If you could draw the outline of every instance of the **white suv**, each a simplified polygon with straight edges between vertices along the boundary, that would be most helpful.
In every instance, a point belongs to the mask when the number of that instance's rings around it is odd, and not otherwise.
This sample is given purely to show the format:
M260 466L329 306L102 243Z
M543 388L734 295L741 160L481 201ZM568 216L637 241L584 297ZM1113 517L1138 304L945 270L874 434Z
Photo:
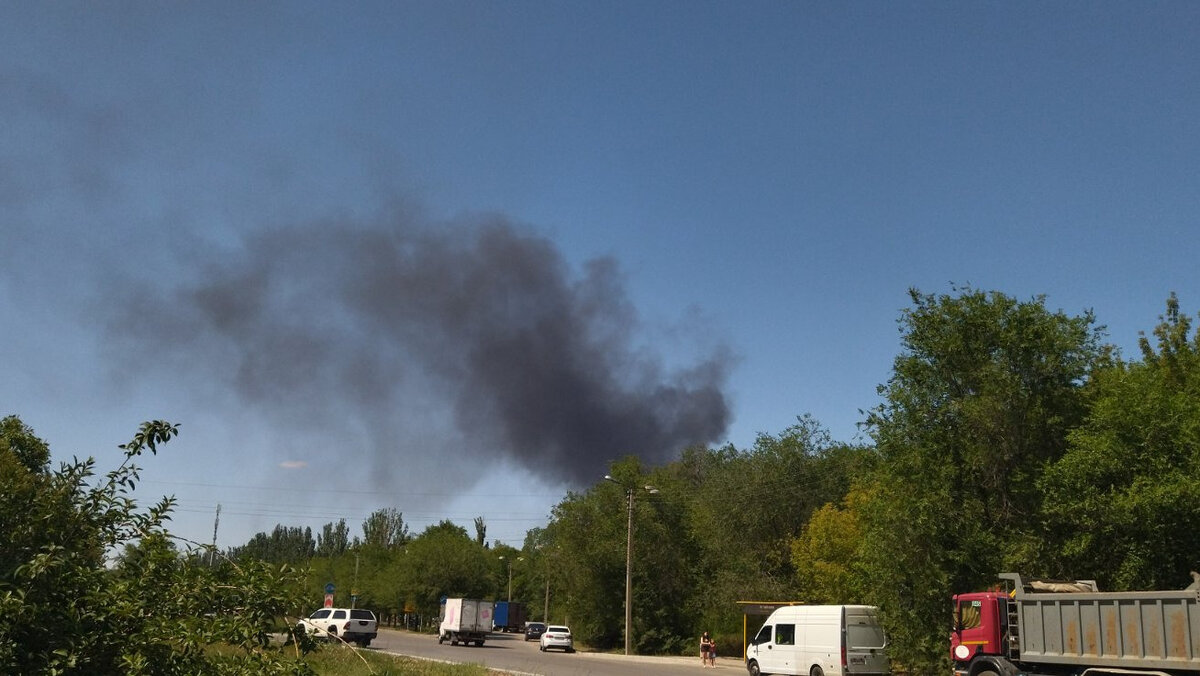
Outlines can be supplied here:
M357 643L363 647L368 646L373 639L377 637L377 620L373 612L365 609L321 608L305 619L301 619L297 625L297 630L319 637L324 637L333 640L340 637L344 641Z

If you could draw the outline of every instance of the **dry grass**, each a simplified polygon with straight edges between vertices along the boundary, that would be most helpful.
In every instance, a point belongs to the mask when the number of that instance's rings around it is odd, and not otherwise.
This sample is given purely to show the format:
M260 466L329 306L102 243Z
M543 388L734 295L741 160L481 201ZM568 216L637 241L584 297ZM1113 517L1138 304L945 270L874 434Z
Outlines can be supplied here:
M307 656L306 661L319 676L368 676L373 674L379 676L488 676L502 673L489 670L481 665L448 664L405 657L397 657L368 650L353 651L347 647L325 646Z
M332 644L322 644L314 651L303 657L303 661L319 676L504 676L506 672L491 670L479 664L451 664L408 657L400 657L369 650L355 650L348 646ZM285 661L295 660L299 658L294 645L277 645L269 650L278 652L277 657ZM218 660L223 656L231 656L240 654L231 647L211 646L206 650Z

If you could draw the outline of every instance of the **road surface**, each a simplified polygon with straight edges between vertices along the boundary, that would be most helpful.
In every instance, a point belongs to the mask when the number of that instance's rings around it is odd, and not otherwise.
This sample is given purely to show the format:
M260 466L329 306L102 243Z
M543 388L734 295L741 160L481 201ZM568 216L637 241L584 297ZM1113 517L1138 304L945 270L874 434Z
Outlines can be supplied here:
M449 662L484 664L489 668L526 676L676 676L686 674L707 673L739 676L746 672L740 658L718 658L716 669L703 669L698 656L692 657L650 657L584 652L566 653L559 651L540 652L536 641L525 642L521 634L491 634L484 646L439 644L436 636L380 627L378 636L367 649Z

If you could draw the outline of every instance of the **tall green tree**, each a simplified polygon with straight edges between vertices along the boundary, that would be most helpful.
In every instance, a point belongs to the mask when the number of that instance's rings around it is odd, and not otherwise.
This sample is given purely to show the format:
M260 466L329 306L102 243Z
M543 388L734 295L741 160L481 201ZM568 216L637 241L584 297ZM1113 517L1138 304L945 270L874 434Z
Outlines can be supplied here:
M374 547L389 550L397 549L404 546L409 538L408 526L404 522L402 513L394 508L389 507L376 510L363 521L363 538L362 543L366 548Z
M316 554L323 557L334 557L345 553L350 547L349 529L344 518L335 523L327 523L323 526L322 531L317 537Z
M602 649L613 648L623 644L625 555L626 547L626 505L624 496L615 485L603 490L598 486L584 492L571 492L552 509L550 521L545 530L552 562L554 587L557 594L555 621L569 622L580 642ZM636 505L640 511L645 506L639 500Z
M737 600L802 600L792 550L793 540L801 534L811 515L827 503L840 504L856 477L868 472L873 461L873 450L834 442L826 429L810 415L804 415L779 434L759 434L752 448L741 450L731 446L715 449L693 448L685 450L680 461L667 468L681 483L676 493L685 496L688 512L687 532L698 549L695 587L704 591L694 599L695 628L740 637L743 619Z
M474 523L476 534L476 541L479 545L484 546L486 545L486 524L484 518L481 516L475 518Z
M485 598L494 592L495 578L495 563L485 549L469 536L467 530L445 519L438 524L430 526L410 541L403 556L402 587L407 598L415 604L419 612L432 616L438 612L441 597Z
M1075 317L1046 309L1044 296L1022 302L1000 293L965 289L955 296L910 292L913 307L904 311L900 320L903 351L895 360L891 379L879 388L884 403L869 413L867 423L880 455L879 471L861 512L865 536L864 559L871 597L881 608L902 662L919 671L945 669L945 630L949 622L949 597L953 592L982 587L1002 568L1021 568L1041 558L1040 501L1037 480L1046 465L1060 458L1067 448L1067 433L1081 421L1086 410L1081 388L1102 349L1090 312Z
M555 507L544 534L550 550L551 578L560 600L556 605L583 643L605 650L624 646L627 544L632 536L632 623L630 627L631 650L642 654L675 653L691 646L696 619L695 599L700 596L697 581L699 553L688 527L686 488L670 471L644 472L637 458L630 457L613 464L611 472L614 481L602 481L584 493L572 493Z
M32 474L44 474L49 464L50 454L48 445L36 435L32 429L26 425L15 415L10 415L0 420L0 453L5 449L10 453L12 458L23 466Z
M1171 294L1163 317L1153 332L1154 340L1142 335L1140 361L1126 362L1117 359L1097 372L1088 385L1092 405L1086 422L1070 436L1070 450L1052 466L1038 486L1046 492L1045 511L1057 555L1047 562L1048 572L1066 578L1096 578L1106 589L1170 589L1188 584L1190 570L1200 570L1200 507L1200 330L1192 331L1190 318L1181 314L1176 296Z
M292 527L276 525L270 534L261 532L252 537L245 545L231 548L228 557L239 560L258 560L275 563L286 563L299 564L306 563L315 555L315 545L310 528Z
M178 427L162 420L144 423L129 443L123 445L122 465L96 480L94 459L74 460L50 472L42 452L45 446L29 429L8 417L3 428L9 443L0 445L0 520L6 540L0 551L0 611L7 620L0 625L0 673L111 674L308 673L306 666L271 649L278 624L294 616L298 600L289 592L298 576L294 570L264 564L208 566L199 564L205 557L179 555L163 525L174 504L168 497L142 512L131 495L140 477L134 460L148 450L153 453L178 434ZM219 658L205 648L217 643L242 649L233 657ZM107 552L122 552L115 567L109 568Z
M792 541L792 560L796 570L799 598L807 602L831 604L860 604L866 602L862 553L863 536L858 507L867 498L863 492L851 492L840 506L830 503L813 513L800 536Z

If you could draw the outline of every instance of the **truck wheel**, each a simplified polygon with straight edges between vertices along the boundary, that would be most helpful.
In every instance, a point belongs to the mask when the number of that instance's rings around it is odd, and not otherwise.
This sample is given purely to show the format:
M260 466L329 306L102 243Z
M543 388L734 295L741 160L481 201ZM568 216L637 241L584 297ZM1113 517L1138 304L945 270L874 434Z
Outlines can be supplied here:
M445 638L443 634L439 633L438 638L438 642L440 646L443 642Z
M484 644L484 640L477 640L474 644L478 647L482 647Z
M813 666L810 672L810 676L824 676L824 672L820 666Z
M997 672L989 669L978 673L976 676L1000 676Z
M759 665L757 661L751 660L748 664L747 668L750 676L761 676L761 673Z

